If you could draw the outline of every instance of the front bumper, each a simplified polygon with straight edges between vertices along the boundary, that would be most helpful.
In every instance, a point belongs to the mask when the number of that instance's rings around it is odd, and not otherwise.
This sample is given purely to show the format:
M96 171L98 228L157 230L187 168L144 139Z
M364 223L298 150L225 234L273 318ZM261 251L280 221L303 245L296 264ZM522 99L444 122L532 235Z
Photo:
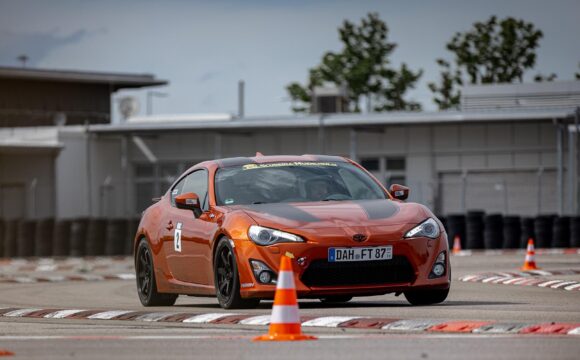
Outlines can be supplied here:
M254 276L249 261L251 259L260 260L277 273L281 256L289 252L294 256L293 263L294 277L298 296L302 298L315 298L332 295L366 296L371 295L378 295L395 292L403 292L410 289L444 289L450 287L447 236L443 231L438 239L419 238L376 241L371 243L367 242L354 245L352 241L340 240L329 242L286 243L262 247L247 240L234 241L239 268L242 297L270 299L274 297L276 286L260 284ZM329 270L322 276L317 276L317 281L313 281L312 273L321 273L319 268L312 272L314 266L327 266L328 247L355 247L382 246L393 245L393 260L388 260L374 270L393 273L382 277L373 277L372 283L366 283L365 273L353 263L345 263L353 275L345 278L349 273L342 269L342 276L325 281L324 276L332 276L336 274ZM429 276L437 257L442 251L446 251L446 271L441 277L429 279ZM404 268L399 266L391 266L394 261L406 262L409 268L405 271L408 275L402 276L396 272L403 272ZM360 274L361 282L357 283L356 277Z

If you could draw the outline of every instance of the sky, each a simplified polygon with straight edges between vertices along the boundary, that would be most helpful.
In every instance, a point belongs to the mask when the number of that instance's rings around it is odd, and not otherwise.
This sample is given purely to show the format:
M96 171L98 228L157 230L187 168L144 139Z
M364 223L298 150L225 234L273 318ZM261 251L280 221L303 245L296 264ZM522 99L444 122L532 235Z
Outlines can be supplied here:
M306 82L309 67L316 66L325 51L339 51L341 47L337 30L345 19L356 23L369 12L378 12L389 28L389 41L399 44L390 59L396 68L404 61L414 70L423 69L424 73L418 85L406 98L421 102L425 110L435 110L427 83L438 80L439 71L435 58L451 58L445 46L455 32L469 30L474 21L486 21L492 14L500 17L513 16L533 23L545 33L538 50L536 67L528 72L525 80L529 81L538 73L556 73L559 80L571 80L580 69L580 0L415 0L352 1L348 0L221 0L205 1L183 0L10 0L0 0L0 66L21 66L16 57L25 53L30 59L27 66L35 68L64 69L113 72L148 73L169 81L169 86L154 89L166 96L153 98L153 113L158 114L197 113L237 113L237 82L244 79L246 85L245 112L247 116L287 115L291 113L285 86L294 81ZM140 101L141 113L145 111L146 91L120 91L115 97L134 96Z

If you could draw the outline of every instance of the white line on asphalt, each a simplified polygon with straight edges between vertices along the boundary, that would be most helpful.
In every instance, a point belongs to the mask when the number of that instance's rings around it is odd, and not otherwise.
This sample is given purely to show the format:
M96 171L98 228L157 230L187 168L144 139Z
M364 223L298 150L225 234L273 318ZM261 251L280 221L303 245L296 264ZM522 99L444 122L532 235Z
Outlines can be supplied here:
M560 282L562 281L560 280L552 280L550 281L544 282L537 285L539 287L546 287L553 284Z
M76 314L86 310L73 309L69 309L67 310L63 310L57 311L44 315L44 318L51 318L60 319Z
M255 316L241 320L238 324L247 325L266 325L270 324L271 316L272 315L261 315L259 316Z
M325 317L321 317L310 320L301 324L307 327L311 326L322 327L337 327L341 323L343 323L355 319L363 318L364 317L359 317L337 316L329 316Z
M185 319L181 322L186 323L208 323L215 320L228 316L234 315L238 315L240 314L228 313L208 313L206 314L196 315Z
M22 317L26 315L37 311L42 310L43 309L33 308L25 308L27 309L23 309L15 310L4 314L1 316L8 317Z
M577 283L576 281L563 281L563 282L559 284L555 284L551 286L550 287L555 289L560 288L566 285L569 285Z
M88 319L108 320L118 316L125 315L125 314L133 312L134 311L120 310L113 310L115 311L110 311L100 312L92 315L87 318Z
M567 286L563 289L567 290L571 290L580 289L580 283L578 283L576 284Z

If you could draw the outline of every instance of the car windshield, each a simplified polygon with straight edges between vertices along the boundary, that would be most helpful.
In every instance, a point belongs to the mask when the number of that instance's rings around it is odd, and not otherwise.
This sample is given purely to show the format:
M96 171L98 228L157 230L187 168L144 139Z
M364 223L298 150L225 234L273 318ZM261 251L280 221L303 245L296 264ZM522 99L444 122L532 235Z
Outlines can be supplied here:
M370 177L363 171L350 163L336 162L277 162L279 163L250 164L242 166L222 168L218 170L215 180L216 200L218 205L241 205L271 203L294 202L334 201L349 200L386 199L386 195L382 188Z

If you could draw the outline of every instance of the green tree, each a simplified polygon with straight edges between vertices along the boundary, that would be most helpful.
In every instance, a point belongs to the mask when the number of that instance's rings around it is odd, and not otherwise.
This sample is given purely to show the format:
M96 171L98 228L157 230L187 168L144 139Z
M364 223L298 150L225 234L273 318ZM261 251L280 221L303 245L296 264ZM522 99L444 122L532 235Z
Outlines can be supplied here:
M542 31L536 29L532 23L510 17L500 20L493 16L485 22L476 22L471 30L461 33L456 33L445 47L454 55L454 65L442 59L437 60L442 69L440 84L430 83L429 87L435 96L433 101L442 109L459 107L460 92L454 88L461 84L511 83L517 81L521 82L526 70L533 68L536 61L536 50L543 35Z
M389 59L397 44L388 41L389 30L385 22L381 20L377 13L369 13L358 25L346 20L338 30L340 40L343 46L339 52L328 51L323 55L320 64L309 70L309 78L306 86L296 82L289 84L286 88L293 102L292 110L296 112L304 112L309 110L311 97L314 87L329 83L338 86L346 85L348 90L349 110L360 113L363 100L365 100L369 111L413 110L420 110L420 104L405 99L405 95L408 90L414 88L416 83L422 74L421 70L415 72L411 70L403 63L399 69L392 68Z

